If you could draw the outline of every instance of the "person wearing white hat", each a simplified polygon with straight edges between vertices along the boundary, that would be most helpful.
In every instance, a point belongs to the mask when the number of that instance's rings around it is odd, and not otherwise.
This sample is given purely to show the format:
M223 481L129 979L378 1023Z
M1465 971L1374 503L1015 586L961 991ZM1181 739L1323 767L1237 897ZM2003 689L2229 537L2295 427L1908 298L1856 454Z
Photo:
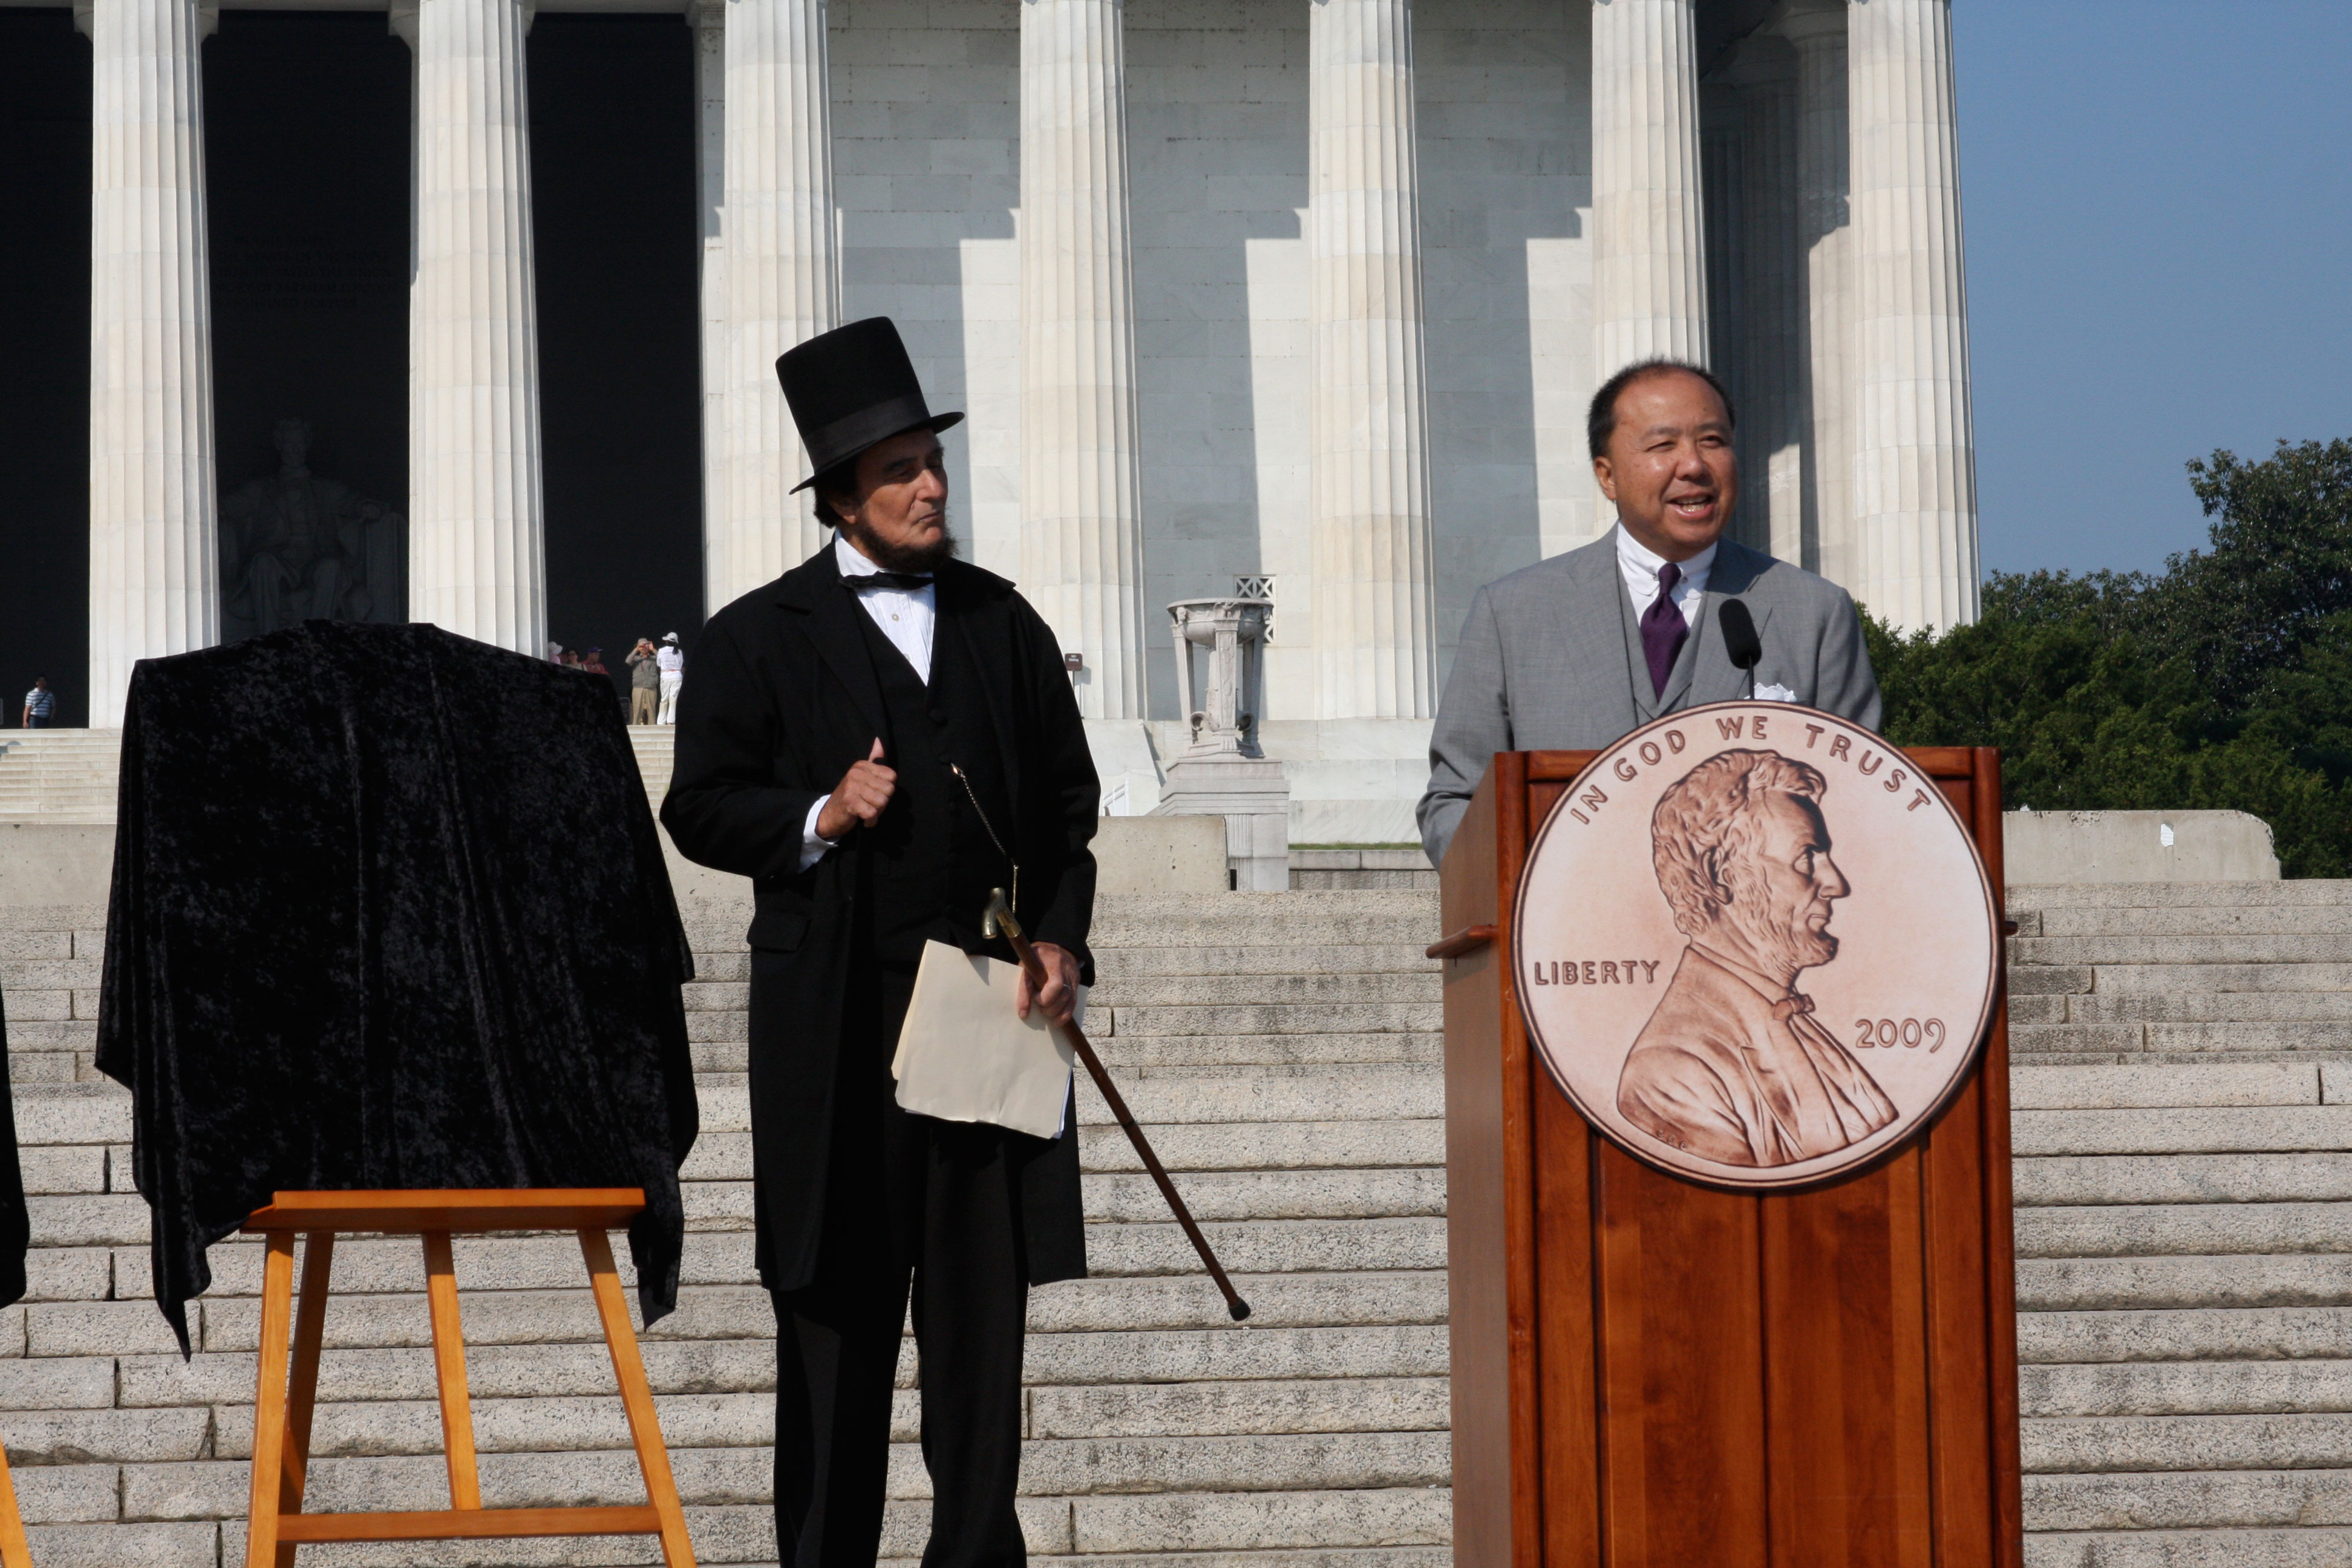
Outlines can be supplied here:
M666 634L655 658L659 676L659 696L658 724L674 726L678 694L682 686L684 659L677 634L674 631Z

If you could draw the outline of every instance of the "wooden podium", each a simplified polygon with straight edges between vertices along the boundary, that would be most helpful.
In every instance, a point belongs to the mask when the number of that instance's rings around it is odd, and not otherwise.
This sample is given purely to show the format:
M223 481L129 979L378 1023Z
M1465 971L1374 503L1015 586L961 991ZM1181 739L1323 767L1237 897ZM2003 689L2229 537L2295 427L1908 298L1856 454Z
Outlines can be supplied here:
M1859 1175L1807 1191L1751 1194L1714 1190L1653 1170L1593 1132L1531 1052L1508 964L1513 900L1532 834L1594 752L1500 753L1478 790L1442 868L1444 979L1454 1535L1458 1568L2018 1568L2022 1559L2004 994L1998 997L1980 1066L1928 1131ZM1927 747L1907 753L1943 789L1976 838L1997 899L2003 886L1998 751Z

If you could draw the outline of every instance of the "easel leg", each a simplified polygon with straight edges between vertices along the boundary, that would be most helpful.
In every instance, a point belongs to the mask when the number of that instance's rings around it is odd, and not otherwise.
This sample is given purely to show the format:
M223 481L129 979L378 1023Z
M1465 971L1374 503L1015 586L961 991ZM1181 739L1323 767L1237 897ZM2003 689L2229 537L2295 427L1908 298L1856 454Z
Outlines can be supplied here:
M26 1532L5 1453L0 1451L0 1568L33 1568Z
M463 1343L449 1235L446 1232L425 1232L423 1237L437 1384L453 1509L477 1510L481 1506Z
M667 1568L694 1568L695 1559L646 1373L607 1238L603 1231L589 1229L579 1232L583 1252L650 1502L660 1521L662 1547Z
M278 1521L286 1431L289 1342L291 1311L294 1232L272 1231L267 1236L249 1506L247 1568L276 1568L278 1555Z
M306 1232L300 1293L293 1327L291 1367L285 1442L281 1461L280 1515L300 1513L306 1487L308 1457L323 1336L323 1321L332 1262L334 1233L328 1231ZM296 1568L297 1544L281 1542L277 1549L276 1568Z

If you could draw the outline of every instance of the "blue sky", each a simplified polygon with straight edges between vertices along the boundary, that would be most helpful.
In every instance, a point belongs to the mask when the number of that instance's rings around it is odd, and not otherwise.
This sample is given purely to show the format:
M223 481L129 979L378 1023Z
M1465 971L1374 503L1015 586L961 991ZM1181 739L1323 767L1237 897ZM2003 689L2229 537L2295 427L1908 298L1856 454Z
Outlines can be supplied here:
M2264 455L2278 439L2352 437L2352 0L1953 0L1982 556L1987 570L2160 568L2166 553L2202 543L2207 522L2186 484L2182 463L2218 447Z

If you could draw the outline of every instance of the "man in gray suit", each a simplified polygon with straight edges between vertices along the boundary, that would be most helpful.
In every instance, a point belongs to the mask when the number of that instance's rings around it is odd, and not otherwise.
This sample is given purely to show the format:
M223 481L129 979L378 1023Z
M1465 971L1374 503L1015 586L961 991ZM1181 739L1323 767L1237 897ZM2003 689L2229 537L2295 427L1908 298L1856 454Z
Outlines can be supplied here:
M1424 847L1439 865L1479 780L1498 751L1602 749L1636 727L1671 711L1750 695L1750 675L1729 662L1717 605L1737 597L1748 608L1763 648L1752 673L1754 696L1811 706L1876 730L1882 707L1853 602L1842 588L1722 535L1738 498L1731 406L1719 383L1702 368L1668 361L1647 361L1617 373L1594 395L1588 417L1588 444L1601 489L1617 507L1617 525L1597 542L1514 573L1479 590L1467 617L1432 737L1430 783L1417 810Z

